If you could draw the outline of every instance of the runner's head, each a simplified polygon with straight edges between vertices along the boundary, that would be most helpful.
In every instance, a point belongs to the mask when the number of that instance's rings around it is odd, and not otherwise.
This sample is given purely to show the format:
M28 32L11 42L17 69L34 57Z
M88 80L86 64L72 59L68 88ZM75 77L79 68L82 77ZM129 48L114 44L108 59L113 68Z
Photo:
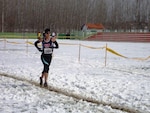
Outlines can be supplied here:
M46 28L45 31L45 33L48 33L46 34L50 33L50 29L48 28Z
M51 29L47 28L45 30L44 36L45 35L44 37L47 38L50 36L50 30Z

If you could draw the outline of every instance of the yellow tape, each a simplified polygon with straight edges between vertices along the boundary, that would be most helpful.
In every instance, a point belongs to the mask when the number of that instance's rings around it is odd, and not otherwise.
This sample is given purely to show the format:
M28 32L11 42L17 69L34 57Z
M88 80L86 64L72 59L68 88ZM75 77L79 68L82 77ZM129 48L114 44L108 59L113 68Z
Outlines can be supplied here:
M110 48L103 46L105 47L94 47L81 44L80 43L81 46L93 49L102 49L106 48L106 50L118 56L129 59L138 60L144 61L145 60L149 60L150 58L150 56L149 56L145 58L140 58L136 57L130 58L123 55L122 55L114 50L113 50ZM5 40L0 40L1 41L6 41L8 43L18 44L22 44L23 43L13 42ZM67 45L78 45L80 44L76 44L64 43L60 43L58 44ZM26 43L33 45L35 44L32 42L26 41Z
M129 58L127 57L122 55L111 49L107 47L106 50L112 53L124 58Z
M9 43L18 44L23 44L21 43L15 42L7 41L5 42Z
M150 59L150 56L149 56L145 58L140 58L134 57L136 58L131 58L129 59L137 60L141 60L142 61Z
M33 45L35 44L32 42L27 41L26 43Z
M136 60L141 60L142 61L150 59L150 56L149 56L145 58L140 58L136 57L130 58L122 55L113 50L109 48L105 48L108 49L106 50L114 54L124 58Z
M60 43L58 44L67 45L80 45L78 44L74 44L64 43Z
M106 47L96 47L88 46L81 44L81 46L93 49L104 49Z

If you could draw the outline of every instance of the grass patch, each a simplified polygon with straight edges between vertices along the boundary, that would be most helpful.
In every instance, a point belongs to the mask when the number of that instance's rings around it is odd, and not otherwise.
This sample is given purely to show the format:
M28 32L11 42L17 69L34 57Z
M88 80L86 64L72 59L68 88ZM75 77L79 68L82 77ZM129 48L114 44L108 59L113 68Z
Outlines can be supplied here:
M22 39L27 39L25 38L33 39L37 38L37 34L35 33L17 33L7 32L3 32L5 33L0 32L0 38L4 38L17 39L15 38Z
M5 33L0 32L0 38L2 39L6 39L4 38L9 39L37 39L37 34L35 33L19 33L7 32L3 32ZM76 39L81 40L85 38L81 36L70 35L72 36L67 36L60 34L58 34L57 38L60 39Z

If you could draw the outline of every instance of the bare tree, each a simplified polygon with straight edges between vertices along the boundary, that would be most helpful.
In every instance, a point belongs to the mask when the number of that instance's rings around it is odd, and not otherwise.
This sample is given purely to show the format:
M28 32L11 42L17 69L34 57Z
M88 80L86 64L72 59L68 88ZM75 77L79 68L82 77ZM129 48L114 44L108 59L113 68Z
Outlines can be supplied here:
M41 31L47 27L51 28L52 31L59 32L69 32L72 30L80 30L81 26L86 23L101 23L112 30L117 29L117 30L124 29L124 31L131 29L131 28L135 22L136 23L138 29L144 29L145 25L146 27L147 25L150 30L150 0L0 0L0 16L1 14L0 23L0 29L2 32L5 31L12 31L25 32L23 31L34 32Z

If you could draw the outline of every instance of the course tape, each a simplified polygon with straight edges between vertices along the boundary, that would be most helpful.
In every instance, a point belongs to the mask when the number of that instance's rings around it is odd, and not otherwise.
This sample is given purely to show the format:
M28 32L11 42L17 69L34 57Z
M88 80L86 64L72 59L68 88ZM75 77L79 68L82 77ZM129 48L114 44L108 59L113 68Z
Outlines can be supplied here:
M110 48L103 46L105 47L94 47L81 44L65 43L60 43L58 44L67 45L79 45L77 46L81 45L80 46L92 49L102 49L106 48L107 51L116 55L127 59L138 60L142 61L149 60L150 58L150 56L146 57L147 58L142 58L134 57L130 58L123 55L122 55L114 50ZM8 42L5 38L4 40L0 40L1 41L6 41L7 43L18 44L24 44L22 43L15 42L9 41ZM27 45L28 44L34 45L34 43L29 41L26 41Z
M147 58L142 58L134 57L130 58L120 54L121 53L119 53L115 51L110 48L107 47L106 50L116 55L127 59L137 60L146 61L144 60L149 60L150 58L150 56L146 57Z
M92 49L104 49L106 47L96 47L88 46L81 44L81 46Z
M18 44L24 44L22 43L14 42L8 41L6 40L7 43Z
M26 41L27 44L35 45L34 44L33 42Z
M66 43L60 43L58 44L67 45L78 45L80 44L76 44Z
M113 50L107 47L106 50L114 54L124 58L129 58L125 56L124 56Z
M15 42L11 41L7 41L5 38L4 40L0 40L0 41L4 41L8 43L17 44L25 44L23 43ZM33 45L34 45L32 42L26 41L26 43Z
M136 58L138 57L131 58L129 59L137 60L146 61L144 60L149 60L150 58L150 56L149 56L145 58Z
M23 43L16 42L8 41L5 39L1 40L0 41L8 42L6 43L18 44L25 44Z

